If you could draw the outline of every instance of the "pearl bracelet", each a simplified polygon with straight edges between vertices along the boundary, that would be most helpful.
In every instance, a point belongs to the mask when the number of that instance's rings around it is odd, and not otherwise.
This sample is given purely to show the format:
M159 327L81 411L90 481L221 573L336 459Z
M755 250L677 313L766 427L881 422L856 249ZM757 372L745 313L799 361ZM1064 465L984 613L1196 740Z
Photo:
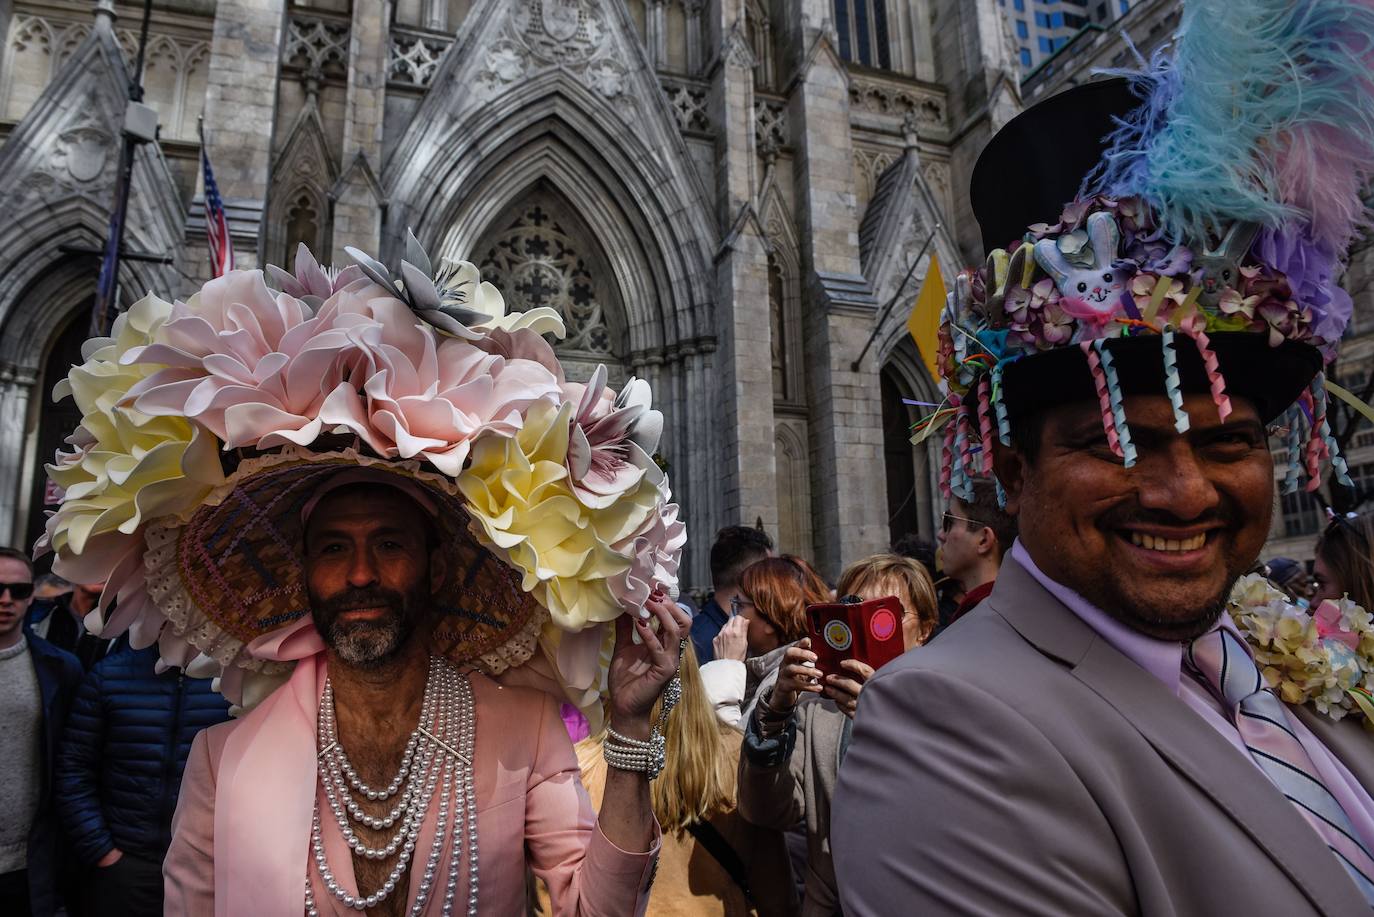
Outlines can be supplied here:
M651 732L648 741L631 739L609 728L603 744L603 755L608 765L617 769L645 773L650 780L655 779L663 769L666 759L666 742L657 724Z
M603 744L603 756L608 766L621 770L645 773L650 781L654 779L662 772L666 762L666 741L664 736L669 716L681 698L681 681L679 673L673 677L665 688L659 719L652 729L648 740L638 740L629 738L608 727ZM679 647L679 671L687 640L682 638Z

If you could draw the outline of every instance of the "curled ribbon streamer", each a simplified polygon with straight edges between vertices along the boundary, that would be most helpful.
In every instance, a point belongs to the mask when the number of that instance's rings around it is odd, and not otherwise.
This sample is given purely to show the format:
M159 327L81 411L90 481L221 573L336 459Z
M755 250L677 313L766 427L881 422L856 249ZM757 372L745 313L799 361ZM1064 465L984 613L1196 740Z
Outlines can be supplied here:
M1125 414L1123 399L1118 376L1114 366L1114 358L1101 339L1093 345L1100 355L1102 371L1107 387L1109 402L1125 467L1130 468L1136 463L1137 454L1131 438Z
M1005 491L998 478L994 477L993 480L995 486L997 499L999 508L1005 509L1007 502L1007 496Z
M1225 381L1220 369L1218 359L1210 347L1209 338L1202 329L1198 328L1191 333L1204 364L1214 402L1218 410L1219 419L1224 423L1232 412L1232 406L1225 390Z
M982 454L981 458L982 474L991 474L992 468L993 438L993 427L991 414L990 395L991 386L988 378L985 374L979 383L978 404L980 433Z
M1322 438L1325 456L1329 461L1339 483L1348 488L1353 488L1354 484L1349 475L1347 463L1338 446L1330 427L1327 410L1329 401L1326 394L1324 373L1319 373L1312 383L1311 388L1313 395L1314 404L1319 405L1320 419L1319 433Z
M1288 430L1285 441L1285 448L1288 454L1288 461L1284 480L1282 486L1282 493L1286 494L1296 492L1300 477L1302 446L1301 433L1302 413L1300 409L1293 407L1288 410Z
M954 494L967 501L972 498L972 483L970 479L970 471L974 472L972 451L973 445L971 420L969 411L961 406L957 420L956 441L956 461L954 485Z
M1162 351L1166 390L1173 412L1176 431L1180 434L1186 433L1190 428L1190 419L1184 407L1181 386L1181 381L1177 365L1177 355L1174 332L1167 328L1162 335Z
M1106 379L1102 369L1100 358L1091 341L1084 341L1079 344L1087 359L1098 397L1104 430L1113 453L1124 459L1124 455L1115 426Z
M939 480L940 491L944 498L948 499L952 493L952 480L953 450L956 424L952 422L945 425L941 452L941 466Z
M992 375L992 399L996 418L999 442L1005 446L1011 446L1011 432L1007 409L1002 396L1001 386L1003 367L1000 363L993 368Z
M934 433L947 425L954 415L954 410L949 408L942 408L913 425L914 433L910 441L914 446L922 443Z
M1335 395L1367 419L1374 423L1374 408L1364 402L1347 389L1330 380L1325 380L1324 387L1327 392Z

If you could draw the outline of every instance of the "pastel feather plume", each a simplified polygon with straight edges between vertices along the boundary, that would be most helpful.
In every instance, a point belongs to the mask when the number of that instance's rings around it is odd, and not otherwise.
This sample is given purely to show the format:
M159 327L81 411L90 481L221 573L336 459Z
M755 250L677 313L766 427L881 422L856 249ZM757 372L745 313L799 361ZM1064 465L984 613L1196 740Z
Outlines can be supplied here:
M1274 232L1291 232L1316 249L1342 258L1356 232L1367 223L1367 206L1361 195L1374 177L1374 0L1186 0L1171 60L1158 52L1144 73L1129 74L1144 103L1112 133L1104 160L1085 182L1083 192L1142 196L1154 207L1167 233L1176 241L1198 243L1236 219L1257 223Z

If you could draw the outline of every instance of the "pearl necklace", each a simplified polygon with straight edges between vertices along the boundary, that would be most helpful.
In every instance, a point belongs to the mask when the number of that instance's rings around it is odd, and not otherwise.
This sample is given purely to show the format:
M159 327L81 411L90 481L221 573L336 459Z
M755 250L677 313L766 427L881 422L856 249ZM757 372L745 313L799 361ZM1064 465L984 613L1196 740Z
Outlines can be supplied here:
M476 917L478 897L478 862L476 808L472 762L475 739L475 714L469 680L445 661L432 656L419 722L407 743L399 771L383 791L371 788L358 777L338 740L332 685L327 678L319 709L318 728L319 754L317 764L325 799L349 848L358 856L380 861L401 854L380 888L367 896L350 894L336 879L325 855L318 797L312 815L311 844L315 867L326 889L347 908L361 911L381 903L395 891L415 854L420 828L437 790L438 800L434 837L409 915L419 917L432 889L452 811L454 845L447 873L442 914L451 915L466 822L469 875L468 915ZM378 831L398 825L397 833L380 847L369 847L357 837L349 818ZM350 790L355 790L375 803L401 794L396 806L384 817L371 816L363 810ZM318 917L309 871L305 891L305 909L309 917Z

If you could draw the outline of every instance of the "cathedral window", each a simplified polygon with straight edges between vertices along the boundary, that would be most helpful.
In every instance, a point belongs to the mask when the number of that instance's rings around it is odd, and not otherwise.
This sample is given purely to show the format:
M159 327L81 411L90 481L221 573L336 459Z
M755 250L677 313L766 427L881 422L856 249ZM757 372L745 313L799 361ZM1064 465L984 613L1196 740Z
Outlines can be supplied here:
M841 57L846 61L880 69L891 69L890 48L887 18L886 0L834 0L834 17Z
M537 198L524 204L510 221L475 252L483 278L492 281L503 294L508 312L523 311L539 307L553 307L562 317L568 333L558 347L559 351L601 357L614 357L613 333L607 323L606 296L602 283L606 274L594 249L576 223L558 211L557 205Z
M294 258L299 244L304 243L312 252L319 253L323 252L324 248L321 242L319 229L321 224L320 214L312 195L305 191L301 191L292 198L286 213L286 243L284 255L285 268L289 271L294 269Z

